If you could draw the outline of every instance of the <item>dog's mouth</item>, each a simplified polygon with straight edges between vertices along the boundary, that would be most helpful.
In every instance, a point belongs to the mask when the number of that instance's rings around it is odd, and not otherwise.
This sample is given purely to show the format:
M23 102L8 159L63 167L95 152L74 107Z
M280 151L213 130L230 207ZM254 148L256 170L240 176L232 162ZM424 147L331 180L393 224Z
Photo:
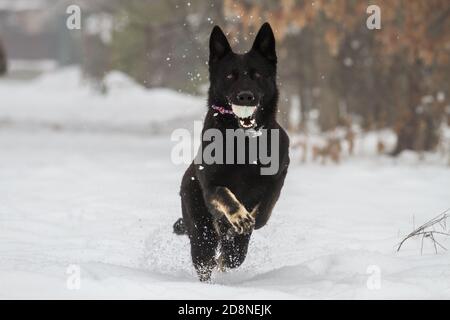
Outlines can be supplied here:
M232 108L233 113L237 119L239 124L241 128L247 129L252 128L256 126L255 116L255 112L258 106L244 106L232 104L231 106Z

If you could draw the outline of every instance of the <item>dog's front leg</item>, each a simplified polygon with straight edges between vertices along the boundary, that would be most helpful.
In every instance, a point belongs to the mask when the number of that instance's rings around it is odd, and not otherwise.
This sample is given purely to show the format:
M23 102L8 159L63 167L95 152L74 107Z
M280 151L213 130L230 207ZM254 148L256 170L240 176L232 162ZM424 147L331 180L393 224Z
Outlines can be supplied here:
M218 218L225 216L234 229L239 234L247 233L252 230L255 224L255 220L251 213L247 211L245 207L227 187L220 186L212 187L212 188L205 193L205 198L209 211Z
M254 209L251 214L255 219L255 230L256 230L262 227L266 224L270 217L273 209L280 195L281 189L282 189L287 172L287 165L286 168L272 183L262 198L261 202Z

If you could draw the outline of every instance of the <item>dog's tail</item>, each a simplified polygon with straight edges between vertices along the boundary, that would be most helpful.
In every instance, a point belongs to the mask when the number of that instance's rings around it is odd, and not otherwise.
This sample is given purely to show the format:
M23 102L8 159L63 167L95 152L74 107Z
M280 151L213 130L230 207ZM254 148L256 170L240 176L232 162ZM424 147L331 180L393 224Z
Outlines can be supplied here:
M187 234L187 230L184 223L183 218L180 218L174 223L173 228L173 232L178 235L185 235Z

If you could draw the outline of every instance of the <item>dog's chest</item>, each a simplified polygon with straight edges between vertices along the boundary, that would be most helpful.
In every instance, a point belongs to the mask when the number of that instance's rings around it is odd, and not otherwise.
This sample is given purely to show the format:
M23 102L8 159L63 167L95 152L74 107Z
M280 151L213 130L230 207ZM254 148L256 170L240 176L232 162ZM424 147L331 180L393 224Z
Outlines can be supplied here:
M257 164L252 166L230 167L224 173L222 183L224 186L228 187L245 206L250 208L260 202L267 189L270 188L271 181L270 177L260 175L260 168Z

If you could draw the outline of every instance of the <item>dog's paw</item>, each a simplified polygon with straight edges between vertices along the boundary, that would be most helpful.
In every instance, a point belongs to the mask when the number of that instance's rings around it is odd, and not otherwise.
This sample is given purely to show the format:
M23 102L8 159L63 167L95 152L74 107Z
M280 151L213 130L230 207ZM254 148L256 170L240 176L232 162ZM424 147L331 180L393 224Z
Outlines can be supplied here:
M233 228L238 234L244 234L250 232L253 228L255 224L255 219L242 205L239 210L231 214L227 214L226 216Z

